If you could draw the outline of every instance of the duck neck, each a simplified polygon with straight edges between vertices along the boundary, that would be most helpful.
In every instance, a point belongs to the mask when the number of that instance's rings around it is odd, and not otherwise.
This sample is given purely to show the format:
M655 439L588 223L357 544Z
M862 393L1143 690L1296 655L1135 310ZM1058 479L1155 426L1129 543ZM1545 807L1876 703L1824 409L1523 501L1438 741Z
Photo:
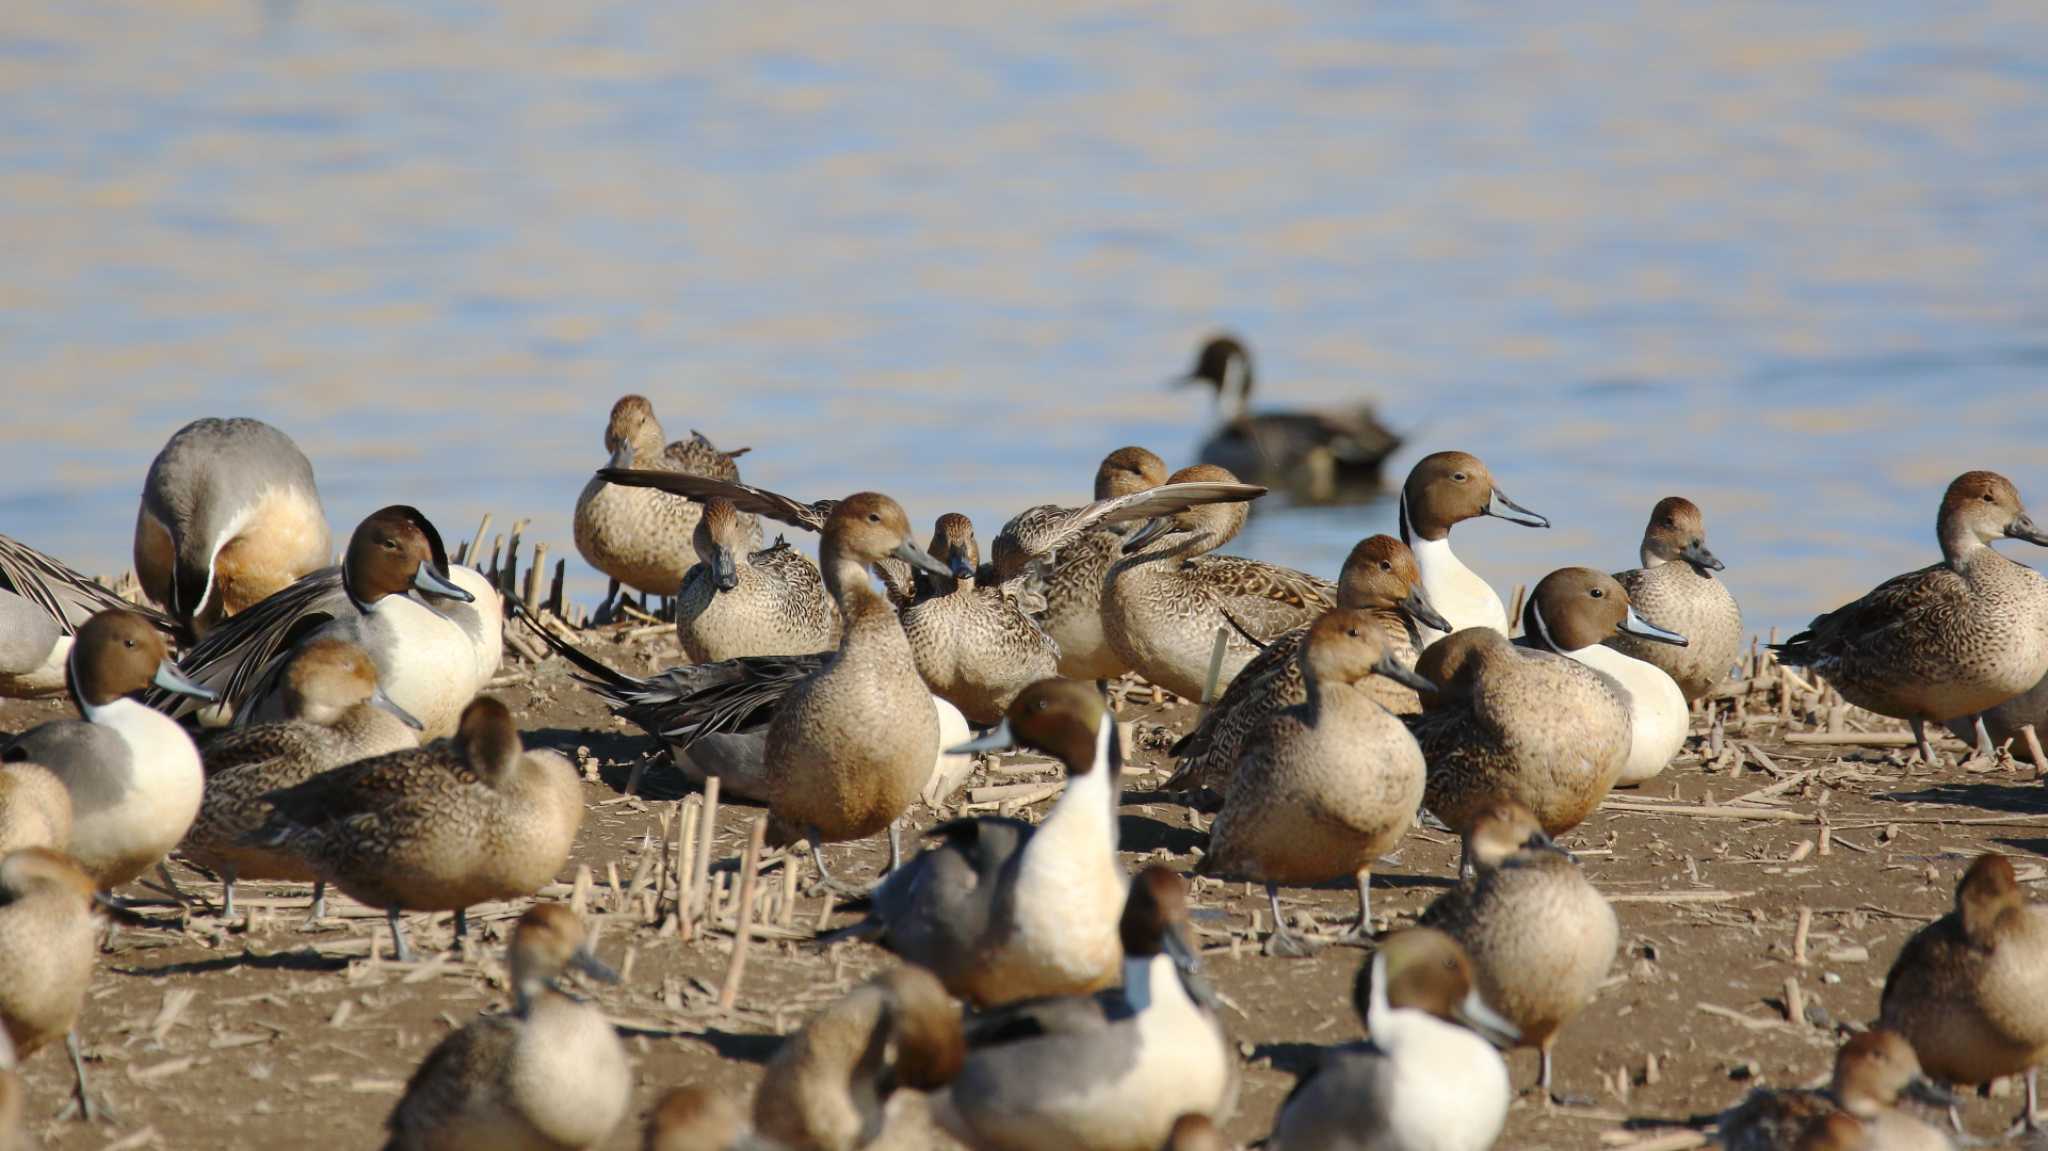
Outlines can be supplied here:
M1127 955L1123 962L1123 991L1125 999L1133 1013L1141 1013L1158 1008L1191 1006L1192 1002L1182 984L1179 970L1170 955L1162 952L1154 955Z
M1249 413L1249 401L1252 385L1251 368L1242 354L1232 354L1226 360L1218 390L1218 398L1233 421L1242 421Z
M1946 564L1958 571L1963 571L1973 562L1987 553L1994 555L1998 554L1965 523L1957 522L1942 525L1939 536L1940 544Z
M1118 840L1118 829L1115 815L1116 789L1119 767L1115 760L1114 723L1105 714L1097 734L1093 762L1084 772L1069 774L1067 786L1030 840L1027 850L1049 850L1057 860L1081 862L1104 850L1113 862Z
M876 578L868 565L828 545L820 549L821 573L827 589L845 622L847 634L851 634L856 623L878 613L893 615L886 597L876 587Z

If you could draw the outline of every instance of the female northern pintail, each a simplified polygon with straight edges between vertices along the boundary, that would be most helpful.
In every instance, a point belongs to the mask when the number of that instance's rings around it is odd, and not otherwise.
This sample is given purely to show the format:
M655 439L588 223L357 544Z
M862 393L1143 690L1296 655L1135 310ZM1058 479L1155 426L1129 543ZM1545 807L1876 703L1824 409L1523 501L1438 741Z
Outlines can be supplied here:
M2029 903L2006 856L1986 853L1974 862L1957 887L1954 911L1919 930L1906 944L1889 972L1881 1000L1881 1023L1909 1040L1927 1071L1939 1082L1976 1085L2009 1075L2025 1075L2027 1085L2021 1123L2030 1130L2038 1123L2038 1068L2048 1057L2048 906Z
M1354 986L1354 1005L1370 1036L1364 1042L1329 1053L1317 1069L1299 1083L1282 1106L1266 1146L1274 1151L1484 1151L1498 1140L1512 1096L1506 1066L1495 1046L1516 1042L1518 1032L1480 997L1467 956L1451 937L1429 928L1414 928L1389 936L1362 967Z
M190 737L176 722L128 697L154 684L167 691L211 700L211 693L187 680L169 660L162 633L141 615L111 609L92 618L79 632L70 655L70 690L81 719L47 722L19 736L0 758L41 764L62 780L70 795L73 812L70 852L104 890L126 883L162 859L182 838L198 811L204 782L199 757Z
M1254 641L1266 642L1305 624L1335 604L1335 587L1330 582L1293 570L1247 558L1207 554L1232 540L1244 525L1248 510L1240 503L1203 504L1157 518L1124 544L1125 555L1113 565L1102 596L1103 629L1120 659L1151 682L1190 700L1201 699L1219 628L1226 635L1226 648L1216 685L1221 691L1259 651ZM1222 468L1201 464L1174 473L1167 486L1189 482L1234 483L1236 478Z
M1455 524L1486 515L1524 526L1548 528L1550 521L1512 501L1498 488L1485 464L1472 454L1446 450L1425 457L1414 465L1402 488L1399 517L1401 539L1413 550L1430 601L1454 630L1481 626L1507 634L1509 620L1497 592L1452 553L1449 536ZM1421 628L1421 642L1425 647L1448 634L1431 627Z
M778 1048L761 1075L753 1106L753 1129L773 1146L839 1151L903 1142L907 1134L890 1122L892 1097L899 1088L928 1092L945 1086L959 1071L965 1055L960 1010L933 975L915 967L897 967L878 976L824 1008Z
M998 722L1018 694L1031 684L1056 675L1058 662L1057 644L999 587L976 586L980 557L971 522L964 516L952 512L937 519L927 553L951 570L951 579L932 582L936 585L903 610L901 617L921 677L935 694L953 703L972 724L987 725Z
M1701 510L1690 501L1675 496L1658 501L1641 540L1640 568L1614 574L1640 617L1652 625L1688 638L1684 647L1621 633L1606 640L1607 645L1626 655L1661 669L1674 681L1689 704L1728 678L1738 656L1742 629L1740 609L1725 584L1711 573L1726 566L1707 549Z
M1540 1052L1539 1088L1549 1095L1553 1082L1552 1048L1558 1032L1590 1002L1607 976L1619 947L1619 923L1611 906L1584 876L1571 854L1556 846L1527 808L1508 800L1483 811L1464 836L1464 854L1477 872L1431 904L1418 921L1421 925L1441 929L1458 941L1470 958L1480 995L1519 1029L1521 1046L1536 1046Z
M322 639L294 650L279 682L287 719L226 729L205 740L200 752L206 780L200 812L181 844L181 854L221 876L224 889L222 917L233 918L235 885L239 879L268 879L320 883L320 875L302 858L249 842L274 812L268 794L305 782L319 773L364 759L418 747L419 721L394 704L380 688L375 667L364 650L344 640ZM324 889L315 886L313 919L324 914Z
M1652 625L1637 614L1626 591L1616 579L1590 568L1563 568L1544 577L1524 608L1524 635L1516 641L1519 646L1563 655L1607 675L1622 688L1631 715L1628 758L1614 783L1619 786L1636 786L1660 774L1682 747L1689 732L1689 714L1683 693L1663 669L1625 654L1607 641L1621 635L1683 649L1689 638Z
M621 583L648 595L675 596L691 563L691 540L701 512L698 504L641 488L617 486L594 476L579 495L573 517L575 546L586 561L611 578L602 615L618 595ZM722 451L696 430L690 439L664 445L664 433L647 398L626 394L612 408L604 436L610 467L669 471L737 481L739 473L735 460L749 449ZM749 515L740 521L741 538L749 548L760 544L760 526Z
M1043 624L1059 650L1058 673L1065 678L1081 680L1111 680L1128 670L1109 643L1103 630L1100 603L1106 575L1120 554L1130 525L1098 527L1059 550L1046 584ZM1093 498L1099 502L1157 487L1167 481L1168 469L1157 455L1142 447L1126 446L1108 454L1099 465L1094 481Z
M154 459L145 480L134 534L133 563L145 593L197 636L329 563L332 539L310 462L285 432L252 418L205 418L188 424L175 433Z
M2030 689L2048 673L2048 580L1988 546L2003 536L2048 546L2048 536L2029 517L2012 482L1994 472L1978 471L1962 474L1949 485L1938 515L1937 531L1943 555L1942 562L1889 580L1858 600L1814 619L1807 629L1775 648L1786 665L1814 667L1850 702L1874 712L1909 720L1926 763L1935 762L1925 724L1979 713Z
M1884 1151L1951 1151L1954 1145L1944 1133L1896 1106L1903 1095L1937 1106L1954 1105L1955 1099L1926 1081L1911 1043L1894 1031L1878 1029L1855 1034L1839 1051L1830 1085L1824 1090L1755 1090L1739 1104L1719 1116L1717 1139L1730 1151L1792 1151L1814 1126L1831 1114L1844 1113L1858 1120L1872 1147Z
M618 983L618 975L594 956L584 927L567 905L542 903L528 909L514 928L509 958L513 1004L509 1013L481 1017L443 1039L415 1070L404 1095L388 1118L386 1151L565 1151L599 1145L625 1118L631 1106L633 1075L622 1044L601 1008L562 991L560 981L572 968L605 983Z
M744 657L811 654L836 647L839 636L839 618L816 564L782 539L767 549L750 550L746 537L745 523L730 498L714 497L705 501L691 538L698 562L684 576L676 605L677 635L687 659L697 664Z
M997 731L956 751L982 751L1022 745L1057 757L1068 771L1067 786L1037 827L1020 820L992 817L955 820L929 830L927 836L942 841L887 877L874 893L868 918L836 936L872 938L909 961L934 971L950 991L979 1006L1095 990L1114 981L1120 969L1119 916L1128 882L1117 857L1116 807L1121 756L1114 720L1093 685L1049 678L1021 692Z
M1466 628L1425 650L1414 670L1441 689L1424 699L1424 713L1408 721L1429 767L1424 806L1461 835L1484 810L1503 800L1515 800L1532 810L1548 834L1557 835L1577 825L1596 809L1625 764L1632 737L1627 699L1614 680L1572 659L1516 647L1492 628ZM1552 618L1554 624L1569 615L1598 608L1561 608Z
M1251 411L1249 403L1254 383L1253 361L1245 345L1232 335L1218 334L1205 341L1190 372L1173 383L1205 385L1214 389L1218 408L1229 407L1223 421L1201 448L1200 462L1224 467L1237 474L1293 488L1311 499L1329 499L1345 488L1378 486L1382 464L1401 444L1401 438L1381 424L1369 405L1346 410Z
M75 1105L88 1120L96 1117L77 1043L75 1024L94 970L100 921L94 912L95 882L70 856L45 848L26 848L0 858L0 1023L19 1058L24 1060L62 1036L71 1054L76 1081Z
M0 697L27 698L55 694L65 689L67 661L75 633L96 613L115 608L138 613L171 638L179 632L176 621L150 607L128 603L118 594L33 547L0 534Z
M0 763L0 855L28 847L45 847L61 851L69 850L73 812L70 794L61 779L41 764L25 761Z
M1422 753L1403 723L1358 687L1377 674L1425 691L1433 686L1396 662L1377 621L1363 610L1338 608L1321 615L1299 646L1305 701L1275 711L1245 738L1240 762L1230 779L1224 806L1212 825L1208 849L1195 868L1199 874L1264 882L1275 921L1269 948L1274 954L1305 955L1310 950L1288 930L1278 904L1278 885L1312 885L1350 876L1357 883L1359 919L1353 935L1361 939L1371 934L1370 869L1379 856L1393 849L1407 830L1422 799L1426 773Z
M524 749L510 713L501 702L486 696L468 705L455 738L342 766L267 796L274 811L251 841L301 857L314 873L363 903L386 909L399 961L411 960L400 919L400 911L455 911L458 939L466 933L466 907L489 900L527 897L555 878L567 859L584 812L578 776L567 761L553 751Z
M1196 962L1183 933L1187 916L1185 883L1171 871L1151 866L1134 878L1122 919L1125 977L1121 991L1102 997L1052 1000L1003 1016L969 1035L969 1054L956 1080L933 1099L933 1113L943 1129L976 1151L1120 1151L1161 1146L1179 1117L1191 1113L1221 1118L1233 1103L1235 1059L1202 991L1189 985L1182 969Z
M1307 630L1306 626L1280 636L1253 658L1203 716L1195 729L1172 749L1183 762L1162 789L1206 789L1221 797L1237 764L1243 738L1275 711L1304 702L1308 696L1297 652ZM1410 549L1389 535L1367 537L1353 548L1339 574L1336 597L1339 606L1367 611L1382 632L1395 663L1412 669L1419 649L1417 627L1446 625L1427 600ZM1385 676L1367 679L1357 687L1390 711L1400 715L1420 713L1418 692L1401 682Z
M238 724L273 722L284 717L278 680L292 647L316 639L342 639L368 652L387 696L422 722L427 738L453 733L459 715L480 688L486 660L481 644L498 642L488 628L468 629L444 612L407 592L430 593L467 606L478 598L452 579L439 533L416 508L396 504L372 514L356 528L341 566L317 571L219 627L186 655L180 666L191 679L218 693ZM165 699L158 703L176 714L192 709Z

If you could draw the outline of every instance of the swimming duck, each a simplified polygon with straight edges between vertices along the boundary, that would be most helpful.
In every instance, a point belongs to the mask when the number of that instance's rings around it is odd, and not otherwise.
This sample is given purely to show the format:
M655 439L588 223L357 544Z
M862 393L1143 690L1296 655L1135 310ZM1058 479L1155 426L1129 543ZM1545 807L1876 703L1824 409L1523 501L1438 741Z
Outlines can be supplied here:
M1113 719L1094 685L1048 678L1021 692L996 731L956 751L991 751L1022 745L1056 756L1069 773L1066 787L1038 826L998 816L953 820L925 833L939 842L887 877L872 895L870 914L861 923L828 937L872 938L908 960L936 973L950 991L979 1006L1091 991L1113 983L1120 971L1119 915L1128 882L1117 857L1116 810L1121 753Z
M595 476L579 494L573 519L575 545L585 560L611 580L600 616L606 612L624 584L648 595L675 596L690 564L692 534L701 512L699 504L638 488L616 486ZM749 450L722 451L693 429L691 439L664 444L664 434L649 400L642 395L622 396L612 408L604 436L610 467L669 471L737 481L740 475L735 460ZM760 540L759 524L746 515L738 526L745 546L758 547Z
M479 644L495 638L478 615L475 635L432 605L406 594L411 590L470 605L478 598L453 580L439 533L418 509L395 504L370 515L355 530L341 566L315 572L217 628L185 655L179 667L190 679L216 692L239 724L273 722L285 717L277 682L292 647L313 639L344 639L368 652L387 696L422 722L427 739L451 734L464 706L475 696L486 660ZM192 709L160 693L152 702L176 715Z
M28 847L45 847L60 851L68 850L73 816L70 792L56 775L39 764L22 761L0 763L0 855Z
M1282 1106L1266 1146L1274 1151L1482 1151L1493 1146L1501 1132L1512 1095L1506 1067L1495 1046L1517 1042L1518 1032L1482 999L1465 953L1450 936L1430 928L1413 928L1390 935L1364 964L1354 985L1354 1005L1370 1036L1365 1041L1330 1053L1316 1070L1300 1082Z
M1096 527L1058 551L1046 584L1043 624L1060 652L1058 675L1079 680L1112 680L1128 670L1109 643L1103 630L1100 602L1106 577L1134 525ZM1110 453L1099 465L1094 482L1093 499L1100 502L1156 487L1166 482L1169 470L1157 455L1138 446L1126 446Z
M1484 810L1466 831L1464 853L1478 872L1428 906L1418 923L1443 930L1459 942L1470 959L1480 995L1520 1030L1520 1045L1537 1047L1541 1052L1539 1086L1548 1095L1553 1085L1552 1048L1558 1032L1592 1000L1610 969L1619 945L1618 922L1612 907L1584 876L1572 856L1554 843L1527 808L1508 800Z
M957 1078L931 1100L939 1126L976 1151L1151 1151L1161 1145L1180 1116L1192 1113L1221 1118L1231 1103L1235 1061L1215 1017L1182 976L1196 961L1183 935L1187 915L1185 882L1166 868L1149 867L1134 878L1121 922L1124 956L1124 986L1106 1005L1092 996L1070 1001L1078 1010L1019 1013L971 1038L968 1056Z
M1910 721L1924 762L1936 762L1925 724L1983 712L2031 688L2048 673L2048 580L1990 547L1990 541L2006 536L2048 546L2048 536L2029 517L2012 482L1997 473L1976 470L1957 477L1946 491L1936 523L1943 561L1887 581L1858 600L1814 619L1807 629L1774 648L1786 665L1814 667L1850 702L1871 711Z
M1976 859L1957 887L1954 911L1921 929L1907 942L1888 974L1881 1000L1881 1023L1906 1037L1933 1078L1953 1084L1982 1084L2003 1076L2025 1074L2027 1087L2023 1124L2033 1130L2039 1110L2037 1072L2048 1053L2048 906L2028 903L2008 858L1992 852Z
M1261 481L1287 484L1313 499L1331 499L1341 488L1378 485L1382 463L1401 445L1401 439L1379 422L1369 405L1341 411L1250 411L1249 402L1254 382L1252 359L1244 343L1229 334L1215 334L1204 343L1190 372L1172 382L1213 387L1218 407L1229 406L1223 422L1201 447L1200 460Z
M1376 620L1363 610L1338 608L1321 615L1299 647L1306 701L1276 711L1247 736L1221 812L1212 824L1208 849L1195 868L1199 874L1264 882L1276 923L1269 949L1275 954L1306 955L1310 949L1288 931L1277 900L1279 884L1312 885L1348 876L1356 879L1359 907L1356 938L1371 934L1370 869L1379 856L1393 849L1411 824L1422 798L1426 771L1420 749L1402 722L1358 688L1372 675L1387 676L1422 691L1434 687L1395 661Z
M404 1096L387 1119L387 1151L565 1151L599 1145L624 1119L631 1104L632 1074L620 1039L600 1008L561 991L559 981L572 968L605 983L618 983L618 975L592 954L584 927L567 905L543 903L528 909L514 928L509 960L514 1005L507 1014L480 1017L442 1040L413 1073Z
M1237 503L1207 503L1157 517L1124 544L1124 556L1112 566L1102 597L1103 630L1121 660L1149 681L1190 700L1201 700L1218 629L1226 634L1226 650L1216 685L1220 692L1259 651L1253 641L1266 642L1307 623L1335 604L1336 586L1325 580L1256 560L1207 554L1234 538L1246 522L1246 507ZM1236 483L1231 472L1208 465L1197 465L1172 474L1167 488L1183 483Z
M235 885L242 878L321 882L311 865L293 854L266 849L248 841L272 815L269 793L305 782L319 773L364 759L417 748L420 723L389 700L378 684L375 667L364 650L344 640L324 639L305 644L294 651L280 681L287 719L226 729L206 740L200 751L206 782L200 811L180 847L184 857L219 874L224 884L222 918L233 918ZM324 916L324 889L316 885L313 919Z
M191 422L175 433L151 463L143 488L134 537L134 565L145 593L197 636L330 562L331 536L310 462L285 432L253 418L206 418Z
M0 858L0 1023L19 1058L24 1060L62 1036L71 1055L76 1081L76 1105L88 1120L97 1118L97 1107L89 1095L76 1032L77 1018L94 969L100 921L93 910L96 882L68 856L43 847L21 849Z
M1278 637L1247 664L1200 720L1196 728L1172 749L1183 761L1162 789L1206 789L1221 794L1237 764L1242 740L1276 710L1306 702L1307 693L1298 656L1300 644L1309 631L1305 626ZM1359 542L1348 555L1338 578L1337 606L1367 611L1381 630L1396 664L1412 669L1419 649L1418 626L1448 626L1429 603L1409 548L1391 536L1376 535ZM1421 703L1416 690L1390 677L1373 677L1356 686L1397 716L1420 713Z
M524 749L508 708L486 695L466 707L455 738L348 764L268 795L273 812L251 839L255 845L296 855L317 875L363 903L386 909L399 962L411 960L400 918L400 911L455 911L458 939L466 933L466 907L489 900L527 897L554 879L566 861L584 813L577 773L558 753Z
M1676 683L1662 668L1632 657L1606 642L1619 634L1678 649L1688 646L1689 638L1648 623L1636 611L1627 592L1616 579L1590 568L1564 568L1546 575L1524 607L1524 633L1516 645L1566 656L1608 676L1622 688L1630 713L1629 753L1615 786L1636 786L1658 775L1683 746L1689 730L1687 703Z
M976 573L981 561L971 522L965 516L950 512L936 520L927 554L951 570L950 588L936 587L903 610L901 617L919 673L933 693L952 702L972 724L996 724L1024 687L1057 674L1057 644L999 587L977 587Z
M1742 630L1740 609L1724 583L1711 573L1726 567L1707 547L1701 510L1689 500L1674 496L1659 500L1652 513L1640 546L1640 568L1614 574L1639 616L1650 624L1687 638L1685 647L1623 634L1610 637L1605 643L1625 655L1662 669L1677 685L1688 704L1726 680L1738 657Z
M1718 1139L1730 1151L1791 1151L1816 1123L1837 1112L1859 1120L1870 1146L1885 1151L1951 1151L1954 1145L1942 1132L1896 1106L1902 1095L1941 1107L1954 1104L1954 1098L1927 1082L1911 1044L1896 1032L1876 1028L1853 1036L1838 1053L1830 1086L1824 1090L1756 1090L1718 1118Z
M1422 678L1442 686L1409 723L1429 767L1424 806L1462 836L1482 811L1503 800L1515 800L1533 811L1546 832L1555 836L1577 825L1596 809L1627 761L1631 729L1627 700L1614 680L1576 661L1549 653L1519 648L1491 628L1466 628L1425 650L1415 669ZM1578 627L1560 622L1584 609L1562 606L1547 614L1552 626Z
M897 967L878 976L824 1008L778 1048L765 1067L754 1099L753 1122L755 1133L776 1146L826 1151L854 1151L884 1138L891 1096L899 1087L928 1092L944 1086L959 1072L965 1053L960 1010L934 976L918 967Z
M690 540L699 561L686 572L676 606L677 633L686 657L695 664L743 657L810 654L835 647L839 637L839 618L816 565L781 538L770 548L750 551L743 528L754 519L744 520L730 499L715 497L705 500Z
M181 631L176 621L151 607L129 603L117 593L25 543L0 534L0 697L34 698L64 691L70 649L77 629L99 611L118 609L139 613L174 642Z
M1444 450L1425 457L1414 465L1402 488L1399 517L1401 539L1413 550L1429 600L1454 630L1481 626L1507 634L1509 620L1499 597L1487 582L1465 566L1451 550L1449 534L1457 523L1486 515L1524 526L1548 528L1551 522L1508 498L1495 483L1485 464L1470 453ZM1426 626L1420 630L1424 648L1448 633Z
M72 802L71 854L105 891L132 880L174 848L197 815L203 783L199 757L190 737L176 722L128 697L154 684L166 691L211 700L211 693L185 678L170 661L163 634L140 614L111 609L93 617L79 632L70 655L70 688L80 719L47 722L19 736L0 759L41 764L64 782Z

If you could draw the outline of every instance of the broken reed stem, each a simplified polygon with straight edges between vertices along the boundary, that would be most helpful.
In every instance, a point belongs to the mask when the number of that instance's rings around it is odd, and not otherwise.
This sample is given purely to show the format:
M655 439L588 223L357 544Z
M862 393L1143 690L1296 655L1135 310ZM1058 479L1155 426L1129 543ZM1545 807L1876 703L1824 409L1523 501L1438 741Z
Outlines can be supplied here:
M1784 983L1785 1008L1788 1022L1796 1026L1803 1024L1805 1018L1803 992L1796 976L1787 976Z
M558 618L562 617L564 610L564 595L566 567L566 558L556 561L546 605L547 611Z
M691 936L690 903L694 888L693 869L698 828L695 809L696 797L692 796L678 801L676 814L678 844L675 859L675 895L678 936L686 942Z
M1784 742L1792 744L1817 744L1870 747L1906 747L1915 745L1916 741L1910 732L1862 732L1829 730L1818 732L1785 732L1780 737Z
M785 860L782 872L782 885L781 902L779 906L778 923L784 927L792 927L797 899L797 869L793 857Z
M720 780L717 776L708 776L704 783L703 804L695 853L689 909L684 921L692 925L709 920L708 896L710 881L710 858L716 825Z
M2024 742L2037 773L2037 778L2048 776L2048 756L2044 756L2043 747L2034 725L2030 723L2022 726L2020 730Z
M523 602L529 613L537 613L540 606L539 594L541 573L545 570L548 551L547 543L543 542L535 545L532 560L527 570L523 593Z
M1224 626L1219 626L1216 630L1206 674L1200 703L1203 715L1215 699L1216 690L1228 644L1228 632Z
M482 517L474 535L464 551L466 565L482 570L482 547L492 520L492 515L487 511Z
M730 1011L734 1009L744 970L754 916L755 891L757 886L760 857L764 849L768 817L762 814L754 822L742 864L742 875L739 888L735 932L730 962L720 991L719 1004L721 1010Z
M1793 944L1793 960L1796 965L1803 967L1808 964L1808 943L1812 920L1812 912L1809 907L1801 906L1798 911Z
M1517 584L1512 595L1512 604L1508 618L1509 630L1511 635L1518 631L1523 612L1524 603L1527 589L1525 584Z

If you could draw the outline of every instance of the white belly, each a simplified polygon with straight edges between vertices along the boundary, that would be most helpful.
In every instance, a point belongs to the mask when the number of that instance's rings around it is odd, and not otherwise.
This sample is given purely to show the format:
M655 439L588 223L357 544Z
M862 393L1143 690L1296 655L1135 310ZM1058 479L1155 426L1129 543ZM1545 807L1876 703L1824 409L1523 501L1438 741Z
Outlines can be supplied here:
M34 698L57 694L65 689L69 654L73 641L71 636L60 636L40 665L12 674L0 674L0 698Z
M363 624L365 646L377 667L383 688L393 701L419 719L423 726L422 741L454 734L461 712L478 692L479 657L476 644L459 625L407 596L390 596L381 601Z
M1507 634L1509 629L1505 608L1493 588L1454 555L1447 536L1444 540L1415 540L1412 546L1424 589L1434 607L1456 631L1471 627L1485 627ZM1425 648L1445 634L1418 624L1421 644Z
M1638 785L1660 774L1682 747L1689 731L1689 715L1683 692L1669 675L1659 668L1600 644L1567 653L1573 658L1616 679L1628 694L1631 720L1631 741L1628 759L1617 781L1618 786Z
M96 874L112 885L138 874L177 845L198 815L205 777L193 741L175 721L133 700L120 699L99 709L95 723L116 732L127 745L129 778L111 803L79 806L74 811L72 851Z

